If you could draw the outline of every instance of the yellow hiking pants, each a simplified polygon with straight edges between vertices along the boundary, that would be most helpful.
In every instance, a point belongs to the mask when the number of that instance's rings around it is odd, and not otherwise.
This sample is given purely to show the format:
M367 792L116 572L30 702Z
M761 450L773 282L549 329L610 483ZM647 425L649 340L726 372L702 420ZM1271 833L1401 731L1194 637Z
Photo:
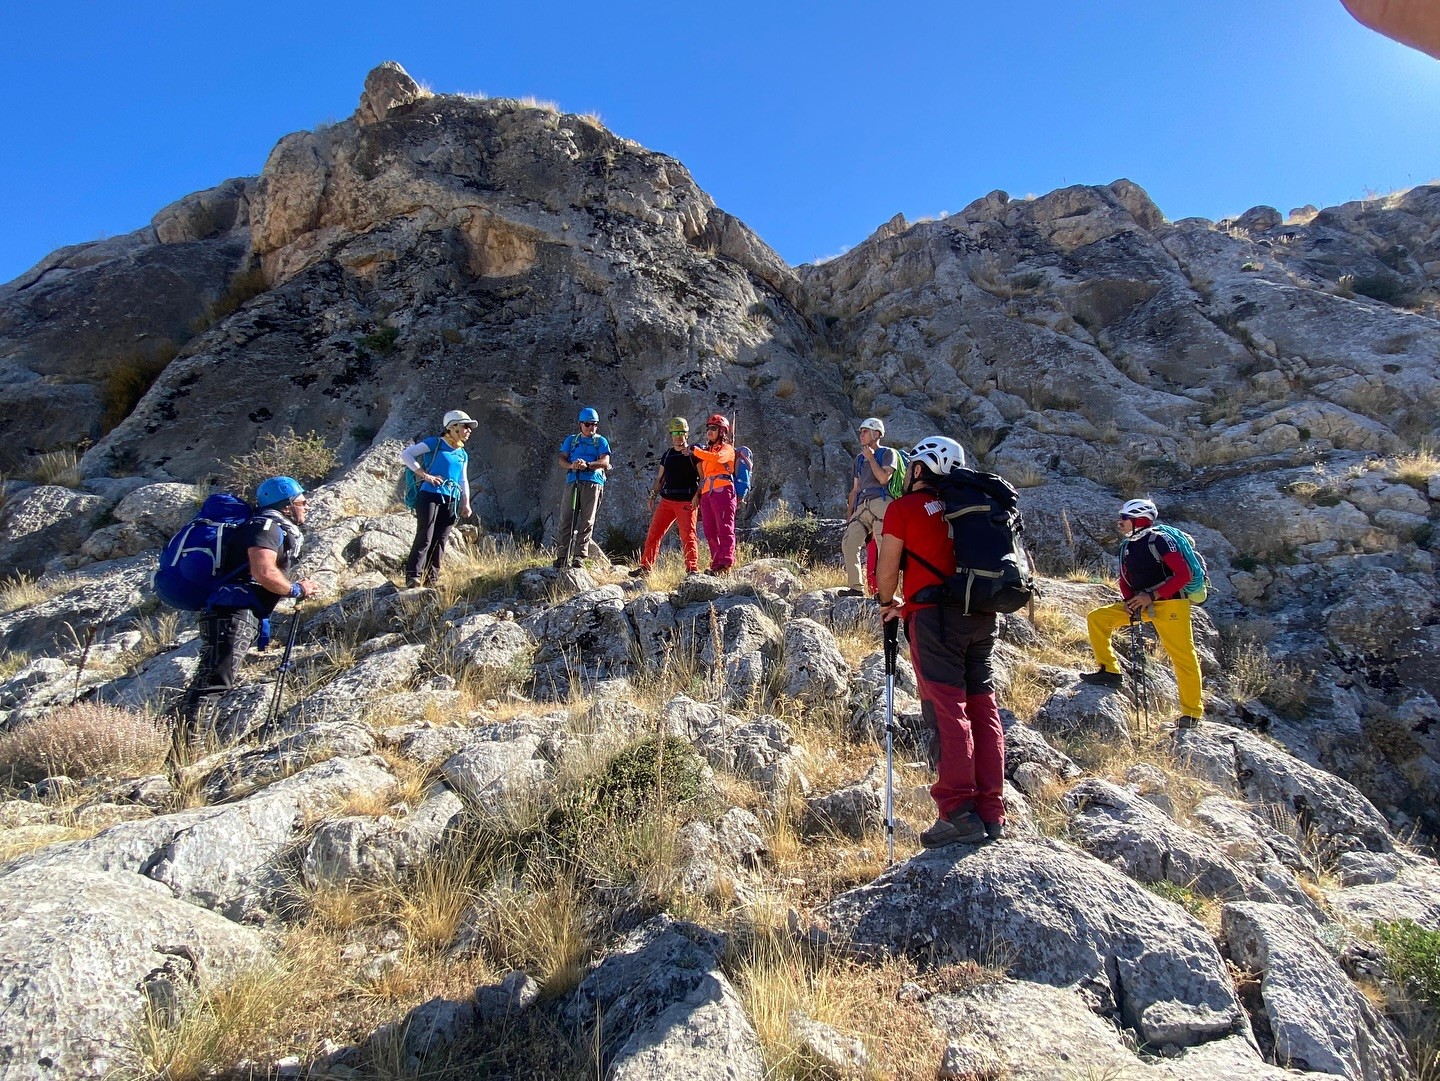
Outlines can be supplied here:
M1190 601L1177 599L1155 601L1152 609L1143 610L1142 618L1155 626L1160 641L1175 671L1181 714L1197 718L1204 716L1200 667L1194 644ZM1128 626L1131 617L1122 602L1093 609L1088 616L1089 639L1097 662L1107 671L1121 672L1111 644L1111 636L1118 629Z

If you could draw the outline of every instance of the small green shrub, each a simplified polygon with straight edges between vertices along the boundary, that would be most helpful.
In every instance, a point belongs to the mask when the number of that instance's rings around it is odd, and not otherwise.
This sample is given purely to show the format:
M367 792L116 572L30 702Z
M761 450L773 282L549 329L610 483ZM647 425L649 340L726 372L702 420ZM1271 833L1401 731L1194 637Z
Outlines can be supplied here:
M338 463L337 450L312 430L301 437L290 431L278 435L267 433L261 437L260 446L249 453L232 458L221 479L221 486L253 500L256 486L266 478L280 475L293 477L307 488L325 479Z
M1232 562L1232 565L1235 569L1246 572L1252 572L1259 566L1259 562L1252 556L1246 555L1237 556Z
M381 324L376 332L362 336L359 340L359 345L370 351L384 356L394 351L399 334L399 328L389 324Z
M704 763L688 741L668 735L661 744L657 737L647 738L617 753L595 774L557 799L546 818L545 833L567 851L580 852L587 838L603 830L606 823L628 822L651 815L662 802L671 807L697 798L704 790Z
M774 311L768 303L764 301L757 301L749 305L747 312L748 316L775 320L776 316Z
M1410 994L1420 999L1433 1011L1440 1010L1440 932L1427 930L1408 918L1392 922L1376 922L1375 927L1376 934L1386 951L1392 976Z

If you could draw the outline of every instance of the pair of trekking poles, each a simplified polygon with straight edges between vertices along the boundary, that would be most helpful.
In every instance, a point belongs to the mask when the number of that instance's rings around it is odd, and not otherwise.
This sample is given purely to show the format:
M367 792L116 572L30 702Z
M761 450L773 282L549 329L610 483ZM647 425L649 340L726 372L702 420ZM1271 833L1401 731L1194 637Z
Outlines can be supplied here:
M292 656L301 623L300 610L300 603L297 599L291 619L285 648L277 672L276 683L266 721L261 729L261 738L267 738L273 731L277 723L287 675L291 667Z

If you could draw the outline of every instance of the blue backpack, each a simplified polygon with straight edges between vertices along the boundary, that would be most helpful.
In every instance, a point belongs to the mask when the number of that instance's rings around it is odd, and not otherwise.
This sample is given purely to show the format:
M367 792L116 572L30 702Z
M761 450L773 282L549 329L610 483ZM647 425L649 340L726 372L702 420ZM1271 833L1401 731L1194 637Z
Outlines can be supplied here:
M171 538L163 550L153 580L154 591L162 602L174 608L189 611L202 611L216 588L239 573L247 564L241 559L237 561L230 540L236 530L254 517L254 512L246 501L224 492L210 495L193 519Z
M752 485L753 463L752 452L747 446L736 447L736 455L733 467L733 480L737 501L745 499Z

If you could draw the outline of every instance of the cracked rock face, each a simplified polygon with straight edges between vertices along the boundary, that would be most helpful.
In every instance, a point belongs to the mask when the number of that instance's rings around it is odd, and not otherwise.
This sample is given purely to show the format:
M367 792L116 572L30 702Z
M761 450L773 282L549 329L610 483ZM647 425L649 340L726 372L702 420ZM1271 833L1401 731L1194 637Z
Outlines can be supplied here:
M136 1065L125 1035L144 1025L147 987L169 958L183 960L177 995L185 998L270 959L261 934L175 897L163 884L133 873L103 871L77 865L62 866L20 865L0 876L0 956L7 958L0 980L0 996L7 1005L0 1013L0 1077L7 1081L37 1081L99 1076Z
M1105 865L1054 842L1007 842L975 849L959 846L919 855L885 873L873 883L840 895L826 909L834 935L855 948L900 952L934 966L966 960L1004 966L1015 977L1056 986L1080 985L1099 1009L1150 1042L1190 1046L1249 1029L1223 961L1206 931L1180 908L1163 901Z

